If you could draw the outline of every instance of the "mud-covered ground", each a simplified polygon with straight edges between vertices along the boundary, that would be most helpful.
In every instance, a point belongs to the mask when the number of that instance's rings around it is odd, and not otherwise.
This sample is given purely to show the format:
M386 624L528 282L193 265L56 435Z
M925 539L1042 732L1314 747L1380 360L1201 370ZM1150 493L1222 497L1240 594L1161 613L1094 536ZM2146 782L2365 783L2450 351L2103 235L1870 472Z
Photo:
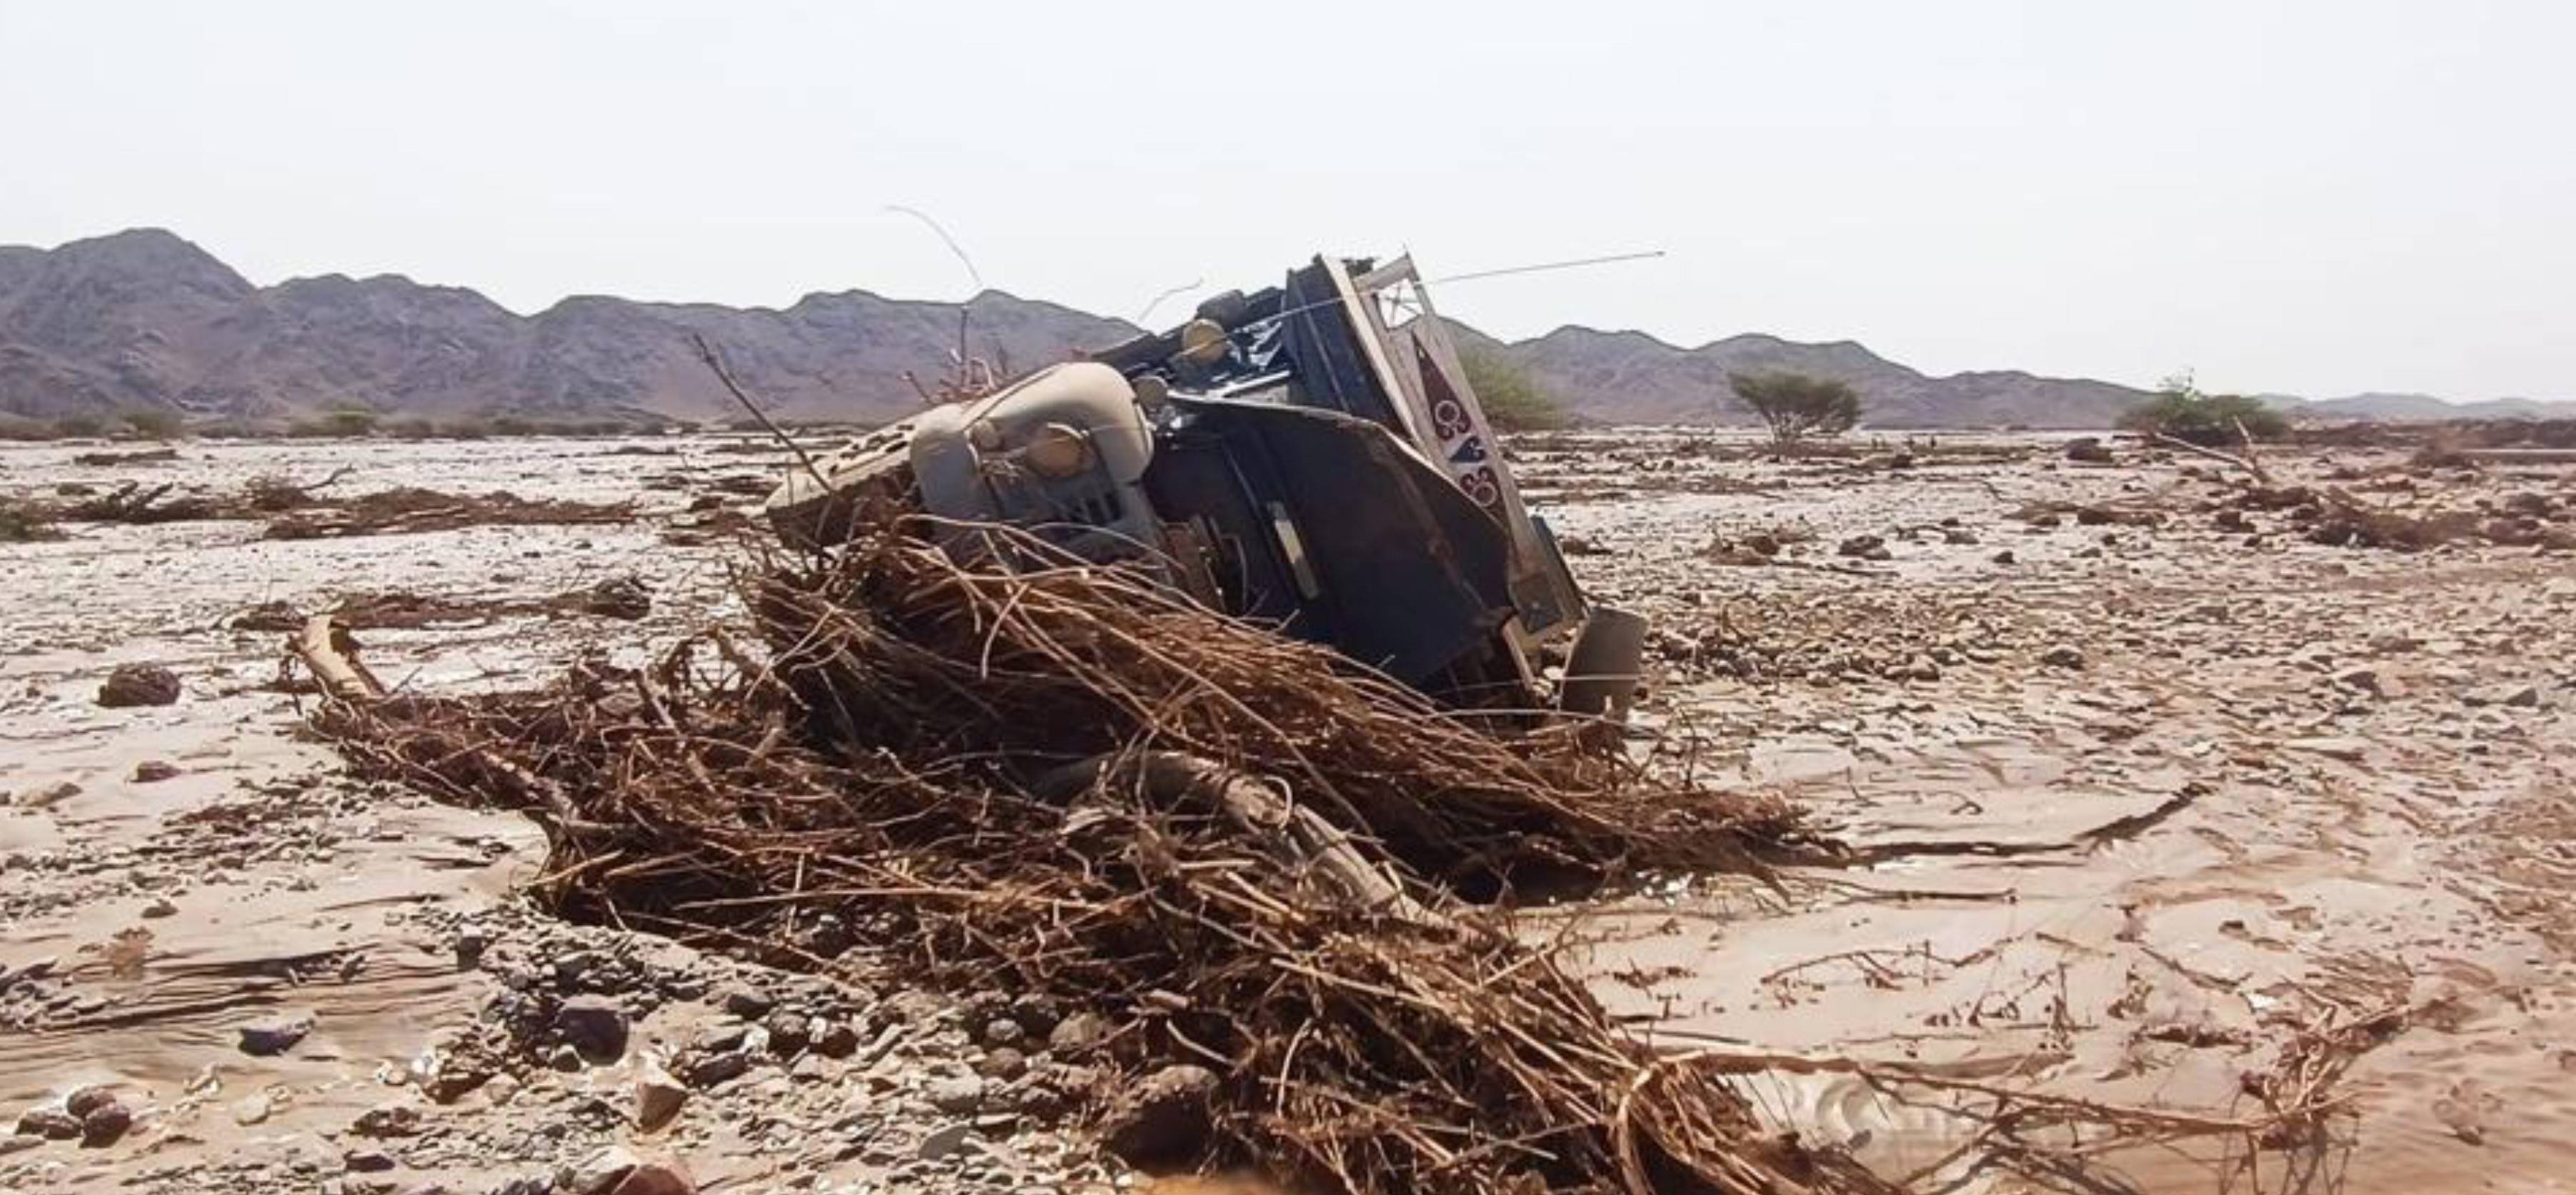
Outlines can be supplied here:
M1994 1084L2224 1116L2291 1035L2339 1015L2403 1006L2407 1027L2362 1058L2319 1188L2559 1190L2576 1181L2576 808L2576 554L2471 534L2421 552L2312 543L2313 512L2244 500L2222 464L2158 453L2080 464L2040 438L1943 438L1936 446L1774 462L1740 439L1638 431L1524 440L1518 467L1594 596L1655 618L1653 687L1634 718L1669 764L1790 793L1859 851L1852 867L1787 871L1769 884L1677 878L1647 896L1533 913L1532 934L1569 933L1604 999L1668 1044L1781 1058L1743 1088L1780 1125L1904 1175L1964 1143L1950 1099L1872 1086L1859 1071L1884 1060ZM351 779L327 749L297 737L301 698L278 684L288 616L367 592L388 615L363 640L386 681L441 692L531 682L590 651L629 656L726 612L727 512L750 504L780 463L759 445L719 439L182 446L175 462L79 466L72 446L0 449L0 497L148 479L227 492L262 474L335 484L639 503L630 521L279 540L251 521L64 525L65 539L0 548L0 1112L31 1131L4 1140L0 1190L575 1190L633 1158L685 1168L703 1190L953 1190L1110 1187L1125 1179L1058 1119L1086 1084L1087 1018L1000 992L931 996L883 973L837 984L743 965L636 934L556 923L510 895L541 866L543 843L526 823ZM2418 468L2387 447L2269 454L2276 483L2329 486L2380 507L2575 527L2576 467ZM2088 1177L2160 1190L2283 1189L2282 1173L2233 1171L2209 1145L2111 1154ZM125 663L166 665L182 685L171 705L102 708L100 685Z

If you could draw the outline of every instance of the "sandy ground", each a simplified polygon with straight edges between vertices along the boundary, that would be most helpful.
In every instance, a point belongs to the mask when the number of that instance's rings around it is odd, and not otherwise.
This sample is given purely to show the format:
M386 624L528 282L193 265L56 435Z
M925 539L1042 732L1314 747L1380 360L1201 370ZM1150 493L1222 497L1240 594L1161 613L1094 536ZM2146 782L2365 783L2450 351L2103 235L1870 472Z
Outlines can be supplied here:
M1636 715L1671 765L1789 793L1864 855L1853 867L1791 869L1769 884L1676 877L1637 897L1532 913L1532 936L1566 933L1605 999L1662 1042L1788 1059L1743 1085L1784 1130L1852 1149L1888 1173L1962 1177L1960 1099L1872 1086L1852 1064L1896 1060L1975 1080L2218 1116L2245 1111L2241 1083L2301 1029L2389 1005L2412 1015L2346 1079L2355 1112L2302 1171L2242 1170L2213 1142L2109 1153L2076 1178L2098 1190L2560 1190L2576 1184L2576 807L2576 555L2462 543L2419 554L2307 544L2273 511L2221 528L2210 464L2166 457L2079 466L2043 440L1952 438L1914 457L1770 462L1735 440L1638 431L1524 442L1519 467L1595 595L1656 619L1654 688ZM69 447L0 448L0 492L149 477L220 489L269 473L542 497L641 501L635 522L273 542L247 522L75 527L65 542L0 546L0 924L0 1113L46 1110L84 1086L108 1083L135 1123L108 1145L11 1137L0 1186L23 1190L571 1190L605 1147L681 1164L709 1191L1094 1188L1122 1177L1052 1124L1084 1075L1078 1011L906 992L897 975L834 983L746 966L633 934L552 922L509 894L542 863L542 842L525 823L358 782L298 733L299 698L278 688L282 635L229 624L263 601L310 609L360 589L455 597L468 612L363 638L387 680L436 691L525 682L589 652L629 654L724 611L725 550L688 529L773 475L774 461L721 440L184 446L176 464L82 468ZM2384 501L2467 503L2529 492L2576 503L2576 470L2561 465L2424 476ZM630 577L653 599L640 622L568 612L474 616L474 602L547 599ZM184 682L175 705L108 710L93 699L112 667L167 664ZM2405 473L2396 454L2281 455L2274 470L2365 485ZM589 1025L536 1015L573 997L605 1002L629 1037L614 1054L576 1049ZM2155 527L2022 520L2033 502L2161 511ZM667 1126L638 1125L638 1092L674 1074L686 1096ZM310 1028L279 1054L246 1053L244 1029Z

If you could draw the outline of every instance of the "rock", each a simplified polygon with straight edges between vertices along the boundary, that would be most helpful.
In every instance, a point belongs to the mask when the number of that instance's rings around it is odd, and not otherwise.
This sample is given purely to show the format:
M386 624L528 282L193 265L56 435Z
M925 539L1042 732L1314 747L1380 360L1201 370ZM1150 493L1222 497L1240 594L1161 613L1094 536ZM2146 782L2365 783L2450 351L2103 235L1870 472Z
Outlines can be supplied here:
M454 943L454 952L459 970L477 969L490 944L489 936L481 930L469 928L459 932Z
M635 1085L634 1113L637 1126L647 1130L658 1129L676 1116L689 1097L689 1089L681 1084L658 1065L648 1062L638 1069Z
M982 1103L986 1085L980 1077L968 1075L935 1078L924 1087L924 1095L933 1106L943 1113L963 1114L972 1112Z
M180 697L181 687L177 674L165 667L148 664L127 664L115 667L99 691L96 700L100 706L115 708L171 705Z
M982 1041L991 1046L1016 1046L1026 1039L1026 1030L1019 1022L1008 1017L998 1017L985 1024Z
M131 774L134 783L155 783L173 778L181 774L181 770L174 765L163 761L149 760L138 763Z
M98 1148L113 1144L131 1127L134 1118L131 1110L110 1095L103 1103L97 1104L80 1116L80 1140L83 1147Z
M43 1146L47 1139L41 1135L19 1132L0 1140L0 1157Z
M2053 667L2069 669L2079 669L2085 666L2087 660L2081 650L2071 645L2061 644L2048 649L2039 657L2042 664Z
M722 1006L728 1013L745 1020L755 1020L768 1014L775 1005L774 999L765 993L750 988L738 987L728 990L722 997Z
M924 1160L940 1160L958 1153L973 1134L972 1122L955 1122L935 1130L923 1139L916 1151L917 1156Z
M2064 458L2079 463L2098 464L2111 464L2116 460L2112 452L2098 437L2085 436L2068 440L2063 449Z
M1179 1163L1194 1159L1204 1149L1211 1129L1211 1100L1218 1084L1215 1075L1203 1067L1184 1064L1161 1069L1121 1093L1102 1122L1102 1138L1110 1150L1125 1161L1141 1167Z
M160 919L175 915L178 907L165 897L156 897L140 910L140 916L146 919Z
M1997 552L1990 558L1991 562L2000 565L2013 565L2016 561L2015 553L2008 548Z
M2377 697L2384 694L2379 674L2373 669L2366 667L2355 667L2342 670L2333 676L2334 682L2345 687L2369 693Z
M703 1089L713 1087L738 1077L747 1072L753 1063L749 1053L729 1052L700 1056L688 1065L685 1078L692 1087Z
M17 1132L52 1140L70 1140L80 1137L83 1131L81 1119L58 1107L41 1106L22 1113L16 1125Z
M583 613L630 621L645 618L650 612L651 604L648 590L642 580L632 577L619 577L600 582L582 595L577 605Z
M1949 528L1942 532L1946 544L1962 546L1973 546L1979 543L1979 538L1971 531L1959 528Z
M624 1010L613 998L592 994L568 997L558 1009L553 1020L554 1026L565 1042L579 1050L584 1058L594 1061L612 1061L623 1055L629 1036L628 1018Z
M803 1051L812 1039L809 1019L799 1013L783 1009L773 1012L763 1023L768 1036L770 1049L781 1057L791 1057Z
M257 1125L267 1120L273 1111L272 1099L265 1093L258 1093L239 1101L232 1106L232 1118L236 1124L246 1127Z
M836 1019L828 1024L814 1039L813 1050L826 1057L837 1059L847 1058L856 1052L859 1042L857 1031L848 1021Z
M1882 537L1871 535L1859 535L1845 539L1837 546L1837 554L1844 557L1880 561L1892 559L1892 553L1888 550Z
M2370 745L2366 740L2346 737L2312 737L2287 740L2283 745L2289 749L2318 754L2347 762L2358 762L2365 757Z
M2540 703L2540 693L2536 686L2529 684L2503 683L2463 693L2462 700L2470 706L2499 706L2519 708L2536 708Z
M1090 1011L1076 1011L1062 1019L1048 1036L1048 1046L1051 1051L1061 1054L1078 1055L1096 1047L1109 1036L1110 1026L1106 1019Z
M22 809L41 809L48 808L79 794L82 790L78 784L66 780L19 792L13 797L12 803Z
M450 1058L420 1084L422 1092L435 1103L450 1104L485 1086L496 1074L488 1065L470 1059L457 1057Z
M93 1084L74 1089L65 1098L64 1108L74 1118L84 1118L97 1109L115 1103L116 1096L112 1087L102 1084Z
M358 1150L344 1154L343 1163L348 1171L358 1173L378 1173L395 1169L399 1163L390 1155L378 1150Z
M297 1013L255 1021L239 1028L239 1048L245 1053L257 1056L274 1056L286 1053L305 1038L315 1025L311 1014Z
M1004 1081L1014 1079L1026 1072L1028 1064L1025 1055L1017 1049L1010 1047L997 1047L988 1052L977 1066L978 1072L989 1078Z
M642 1164L642 1159L632 1151L621 1146L608 1146L573 1166L560 1185L580 1195L605 1195Z
M749 1027L739 1023L720 1023L703 1027L693 1039L692 1048L696 1052L710 1054L731 1053L741 1051L746 1044Z
M377 1106L363 1113L353 1122L351 1131L361 1136L377 1138L401 1138L415 1136L421 1131L421 1114L416 1107L402 1102Z
M644 1162L634 1167L610 1191L610 1195L693 1195L697 1188L688 1170L676 1162Z

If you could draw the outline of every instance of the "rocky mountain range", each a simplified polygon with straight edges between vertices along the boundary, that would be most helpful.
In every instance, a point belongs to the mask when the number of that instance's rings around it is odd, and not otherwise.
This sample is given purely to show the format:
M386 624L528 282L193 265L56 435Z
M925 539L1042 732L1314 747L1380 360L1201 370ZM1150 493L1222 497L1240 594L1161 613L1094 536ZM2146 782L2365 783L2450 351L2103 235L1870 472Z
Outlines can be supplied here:
M574 296L532 316L519 316L469 289L421 284L399 276L301 278L259 288L205 251L168 231L144 228L44 249L0 245L0 412L35 418L158 407L202 417L277 419L346 404L428 417L511 414L535 419L634 416L722 419L738 412L694 355L693 334L718 344L741 382L787 417L875 420L913 410L920 402L904 373L937 374L960 341L960 305L888 299L860 290L810 295L783 310ZM1868 424L1885 428L2104 427L2143 392L2111 383L2000 371L1931 376L1882 358L1854 342L1802 343L1750 334L1683 349L1642 333L1569 328L1508 344L1461 326L1460 339L1517 363L1586 420L1621 423L1745 423L1746 415L1722 399L1729 372L1788 369L1847 380L1862 393ZM1120 340L1137 330L1124 321L988 290L963 304L970 350L1009 365L1032 365ZM2314 405L2324 414L2387 418L2516 413L2511 399L2494 411L2454 408L2426 396L2370 395Z

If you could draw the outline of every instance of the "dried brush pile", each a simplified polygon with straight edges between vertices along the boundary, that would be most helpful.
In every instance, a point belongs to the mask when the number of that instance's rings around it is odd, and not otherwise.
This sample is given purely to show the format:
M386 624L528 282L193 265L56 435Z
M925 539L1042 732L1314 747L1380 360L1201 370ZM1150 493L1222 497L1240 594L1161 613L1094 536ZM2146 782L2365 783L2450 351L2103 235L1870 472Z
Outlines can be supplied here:
M1794 831L1778 807L1654 780L1554 729L1502 738L1317 648L1225 620L1120 573L1050 556L1031 540L985 541L1020 568L962 565L923 539L890 532L824 560L765 563L742 582L756 636L705 634L637 673L585 667L547 691L472 701L404 699L336 704L321 721L360 762L461 800L526 808L550 828L550 893L568 911L811 968L860 943L945 982L1044 991L1124 1023L1112 1049L1131 1072L1191 1063L1215 1078L1206 1131L1151 1143L1185 1148L1162 1162L1261 1165L1319 1190L1721 1192L1867 1190L1878 1184L1847 1162L1767 1137L1717 1077L1656 1062L1622 1035L1580 985L1461 896L1638 868L1741 866Z

